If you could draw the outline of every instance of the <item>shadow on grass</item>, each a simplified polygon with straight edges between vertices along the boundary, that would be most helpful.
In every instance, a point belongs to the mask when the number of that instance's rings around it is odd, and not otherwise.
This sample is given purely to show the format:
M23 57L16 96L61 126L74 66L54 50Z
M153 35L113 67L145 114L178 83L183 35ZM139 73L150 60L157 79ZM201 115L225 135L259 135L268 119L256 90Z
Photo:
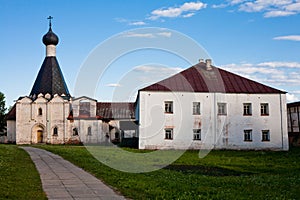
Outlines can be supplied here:
M175 171L180 172L186 174L195 174L207 176L215 176L219 177L224 176L244 176L253 175L253 173L247 172L243 172L227 169L219 167L215 167L196 165L179 165L173 164L163 168L163 169Z

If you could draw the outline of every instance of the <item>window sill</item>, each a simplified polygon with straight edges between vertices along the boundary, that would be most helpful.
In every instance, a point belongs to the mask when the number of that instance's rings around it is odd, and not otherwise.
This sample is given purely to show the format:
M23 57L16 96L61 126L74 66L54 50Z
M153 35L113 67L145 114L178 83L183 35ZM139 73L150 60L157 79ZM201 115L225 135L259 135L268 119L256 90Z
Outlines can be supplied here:
M261 116L269 116L269 114L261 114Z
M243 116L252 116L252 114L243 114Z
M174 140L172 139L164 138L166 139L164 140Z
M244 142L254 142L251 140L244 140Z
M165 114L173 114L173 112L165 112Z
M263 140L260 142L270 142L270 140Z

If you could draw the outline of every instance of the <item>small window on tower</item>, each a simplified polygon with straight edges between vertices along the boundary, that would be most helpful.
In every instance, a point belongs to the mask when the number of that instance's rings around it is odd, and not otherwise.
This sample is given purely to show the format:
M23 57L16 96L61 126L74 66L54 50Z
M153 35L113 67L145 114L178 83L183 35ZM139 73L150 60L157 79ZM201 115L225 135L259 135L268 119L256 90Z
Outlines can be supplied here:
M38 111L38 115L41 116L42 114L42 108L39 108Z
M78 129L77 128L73 128L73 136L78 136Z
M57 136L58 134L58 128L56 127L54 127L53 132L53 136Z

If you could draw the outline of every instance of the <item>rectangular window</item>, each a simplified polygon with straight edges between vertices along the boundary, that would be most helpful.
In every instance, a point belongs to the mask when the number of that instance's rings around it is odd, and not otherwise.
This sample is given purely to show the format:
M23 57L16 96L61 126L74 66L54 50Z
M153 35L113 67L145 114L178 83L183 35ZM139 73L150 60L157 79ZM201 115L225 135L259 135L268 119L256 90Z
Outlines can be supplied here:
M200 102L193 102L193 115L200 115Z
M227 113L226 103L218 103L218 114L221 115L226 115Z
M244 103L243 106L244 111L243 109L243 115L252 115L252 110L251 103Z
M261 106L261 115L269 115L269 108L268 103L262 103Z
M165 101L165 113L173 113L173 102L171 101Z
M270 131L268 130L262 130L262 141L270 141Z
M193 139L196 140L201 140L201 129L193 129Z
M252 130L244 130L244 141L249 142L253 141L252 140Z
M172 140L173 138L173 129L169 128L167 129L165 129L165 139Z

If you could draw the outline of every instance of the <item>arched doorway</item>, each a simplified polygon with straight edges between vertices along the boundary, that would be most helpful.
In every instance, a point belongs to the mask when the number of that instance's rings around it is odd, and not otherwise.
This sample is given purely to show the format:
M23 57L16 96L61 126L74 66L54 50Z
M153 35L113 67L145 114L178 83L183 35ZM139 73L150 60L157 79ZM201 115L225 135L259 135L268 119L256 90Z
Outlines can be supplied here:
M45 129L43 125L42 124L38 124L34 126L33 125L32 132L32 141L30 142L35 143L44 143L45 141L45 131L44 131Z
M37 133L37 143L43 143L43 131L42 130L38 130Z

